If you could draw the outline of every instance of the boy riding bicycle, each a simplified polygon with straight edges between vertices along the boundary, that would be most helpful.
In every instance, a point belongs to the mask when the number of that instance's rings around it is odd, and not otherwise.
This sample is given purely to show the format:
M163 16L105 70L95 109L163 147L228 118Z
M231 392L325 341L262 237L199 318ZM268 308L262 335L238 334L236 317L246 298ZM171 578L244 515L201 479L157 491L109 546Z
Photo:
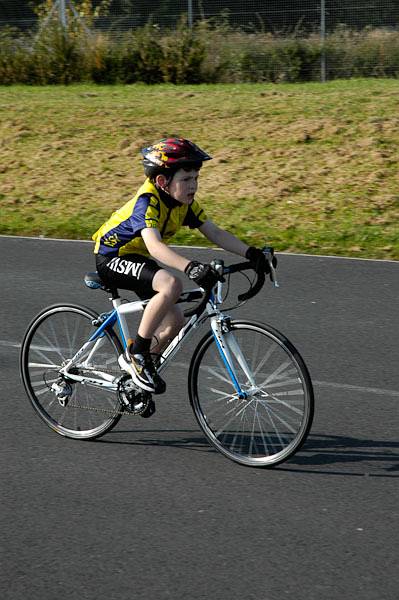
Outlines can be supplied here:
M120 360L121 366L129 373L136 384L143 389L156 394L163 393L167 387L157 372L150 353L159 353L179 331L184 323L183 313L177 302L182 291L182 282L168 270L159 266L158 261L165 265L183 272L198 285L207 289L213 286L219 277L209 264L189 260L168 246L170 240L180 227L197 228L209 240L223 249L244 257L252 262L256 271L270 272L270 267L262 251L246 244L232 234L222 229L209 220L195 198L198 185L199 172L204 162L212 158L190 141L182 138L167 138L142 150L144 171L147 178L134 197L110 217L94 235L97 270L107 287L132 290L142 299L150 298L142 317L135 340Z

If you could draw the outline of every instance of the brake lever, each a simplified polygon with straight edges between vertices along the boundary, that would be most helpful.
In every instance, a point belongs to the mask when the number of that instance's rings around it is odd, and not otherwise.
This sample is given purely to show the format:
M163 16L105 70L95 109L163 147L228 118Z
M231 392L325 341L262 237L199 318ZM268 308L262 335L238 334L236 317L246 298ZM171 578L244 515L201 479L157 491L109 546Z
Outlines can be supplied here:
M224 272L224 261L219 259L214 259L211 263L212 268L218 273L219 277L219 281L217 282L217 286L216 297L218 304L222 304L222 298L221 294L222 288L222 282L226 281L225 280L223 276Z
M273 265L273 250L269 247L264 247L262 250L268 262L270 270L270 278L275 288L279 288L280 286L277 279L275 267Z
M271 278L273 285L275 288L279 288L280 286L277 279L276 272L276 271L272 263L272 260L268 260L269 265L271 273Z

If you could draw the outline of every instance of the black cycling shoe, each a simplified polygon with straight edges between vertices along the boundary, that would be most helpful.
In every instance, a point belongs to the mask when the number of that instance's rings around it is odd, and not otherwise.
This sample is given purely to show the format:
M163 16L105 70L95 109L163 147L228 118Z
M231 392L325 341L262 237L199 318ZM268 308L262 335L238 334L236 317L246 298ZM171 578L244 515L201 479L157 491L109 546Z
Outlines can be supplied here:
M166 384L157 372L156 368L149 353L145 353L141 354L136 354L130 355L131 364L133 365L134 375L132 372L132 377L140 387L155 394L163 394L166 390Z

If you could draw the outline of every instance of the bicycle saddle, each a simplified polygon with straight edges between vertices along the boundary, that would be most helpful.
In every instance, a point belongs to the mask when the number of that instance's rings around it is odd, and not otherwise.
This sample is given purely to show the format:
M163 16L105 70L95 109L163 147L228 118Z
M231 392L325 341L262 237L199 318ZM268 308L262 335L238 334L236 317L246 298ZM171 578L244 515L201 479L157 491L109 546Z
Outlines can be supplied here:
M109 289L104 283L99 275L97 271L95 272L89 272L85 274L84 278L84 282L86 286L92 289L102 289L105 291L110 291Z

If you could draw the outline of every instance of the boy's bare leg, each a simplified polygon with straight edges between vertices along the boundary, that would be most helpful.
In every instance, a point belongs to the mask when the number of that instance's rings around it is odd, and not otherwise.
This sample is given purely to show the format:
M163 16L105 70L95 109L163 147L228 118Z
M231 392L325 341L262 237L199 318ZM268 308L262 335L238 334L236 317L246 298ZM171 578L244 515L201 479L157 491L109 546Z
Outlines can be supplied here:
M137 334L133 344L128 350L131 360L129 365L124 356L120 357L120 365L129 372L134 382L146 390L156 394L165 393L166 385L157 372L149 355L154 334L158 329L164 345L166 339L177 326L178 314L175 304L181 293L182 289L182 282L166 270L161 269L154 275L152 286L157 293L148 303L144 311Z
M151 347L151 353L160 353L177 334L183 326L185 322L185 320L182 309L179 305L174 305L164 318L163 320L153 335L153 343Z
M158 333L161 337L159 345L160 347L177 331L181 328L183 321L183 316L180 308L175 304L179 297L182 291L182 284L180 280L167 271L162 269L155 274L152 285L154 290L158 292L149 302L146 307L143 314L138 331L138 334L143 338L149 339Z

